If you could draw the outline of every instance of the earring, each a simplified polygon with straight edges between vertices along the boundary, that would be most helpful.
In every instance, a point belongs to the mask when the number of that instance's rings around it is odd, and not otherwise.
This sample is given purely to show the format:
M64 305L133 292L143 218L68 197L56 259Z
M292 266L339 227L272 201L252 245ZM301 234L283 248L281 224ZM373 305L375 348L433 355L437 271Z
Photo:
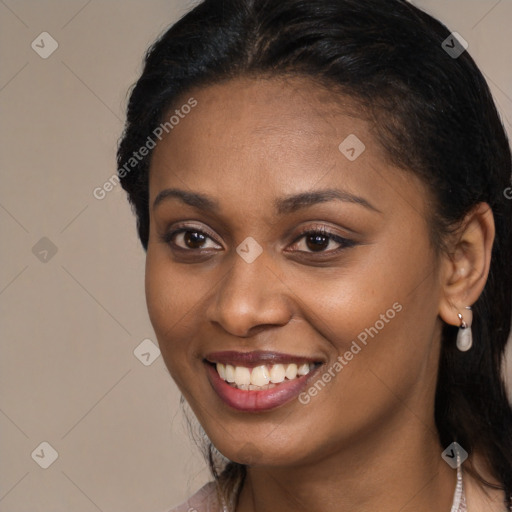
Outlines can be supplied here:
M458 331L456 343L457 347L460 351L465 352L469 350L472 346L472 332L471 328L472 322L472 312L470 306L466 306L466 310L468 310L467 321L465 321L463 317L459 312L458 316L461 323Z

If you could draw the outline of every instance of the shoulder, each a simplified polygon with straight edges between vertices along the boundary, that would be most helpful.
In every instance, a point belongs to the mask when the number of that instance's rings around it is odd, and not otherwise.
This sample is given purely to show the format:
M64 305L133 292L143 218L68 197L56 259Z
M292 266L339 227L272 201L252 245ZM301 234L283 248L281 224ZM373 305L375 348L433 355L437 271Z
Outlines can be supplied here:
M207 483L192 496L178 506L167 512L219 512L220 508L218 502L215 483L213 481Z

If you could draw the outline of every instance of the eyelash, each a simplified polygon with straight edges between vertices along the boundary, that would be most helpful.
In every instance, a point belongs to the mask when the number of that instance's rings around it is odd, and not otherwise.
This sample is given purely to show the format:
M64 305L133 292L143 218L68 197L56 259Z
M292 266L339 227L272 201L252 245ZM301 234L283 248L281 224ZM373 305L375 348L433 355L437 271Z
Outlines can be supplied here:
M341 245L337 249L326 251L296 251L305 254L317 254L328 255L337 254L345 249L355 246L356 242L352 240L342 237L330 231L324 226L313 227L309 226L300 230L299 234L292 243L292 247L297 245L299 241L307 236L321 236L331 240ZM201 234L212 240L219 245L213 236L201 229L197 229L191 226L183 226L165 234L161 237L162 241L170 246L174 246L177 250L191 253L200 251L205 249L196 249L184 248L176 245L174 238L181 233L190 232Z

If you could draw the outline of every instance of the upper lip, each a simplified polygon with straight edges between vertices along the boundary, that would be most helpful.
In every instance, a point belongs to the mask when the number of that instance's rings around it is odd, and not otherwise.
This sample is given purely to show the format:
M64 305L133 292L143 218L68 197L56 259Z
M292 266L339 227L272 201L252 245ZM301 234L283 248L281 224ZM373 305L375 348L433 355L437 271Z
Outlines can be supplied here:
M262 365L269 365L287 363L294 363L298 364L311 363L317 363L322 361L315 358L268 351L252 351L248 352L228 351L211 352L205 356L205 360L211 363L216 363L229 364L235 366L254 367Z

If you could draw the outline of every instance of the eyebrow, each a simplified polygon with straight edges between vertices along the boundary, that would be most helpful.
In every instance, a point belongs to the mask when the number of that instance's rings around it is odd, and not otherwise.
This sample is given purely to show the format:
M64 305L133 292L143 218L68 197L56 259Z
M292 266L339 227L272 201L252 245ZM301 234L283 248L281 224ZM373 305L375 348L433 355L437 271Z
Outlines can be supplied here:
M362 197L337 189L325 189L321 190L301 193L292 195L277 199L274 203L278 214L289 214L312 205L336 200L353 203L360 205L376 212L383 213ZM190 192L175 188L171 188L160 191L152 204L153 211L160 204L165 201L172 199L178 199L187 204L201 210L217 213L221 210L218 201L204 194L194 192Z
M169 189L164 189L158 194L153 203L152 210L156 209L157 206L163 202L173 198L178 199L187 204L198 209L208 211L217 212L221 209L219 203L215 200L203 194L193 192L189 192L179 189L171 188Z
M326 189L322 190L301 193L276 200L275 205L279 214L287 214L292 213L300 209L316 204L336 200L358 204L368 209L381 213L380 211L365 199L356 195L337 189Z

